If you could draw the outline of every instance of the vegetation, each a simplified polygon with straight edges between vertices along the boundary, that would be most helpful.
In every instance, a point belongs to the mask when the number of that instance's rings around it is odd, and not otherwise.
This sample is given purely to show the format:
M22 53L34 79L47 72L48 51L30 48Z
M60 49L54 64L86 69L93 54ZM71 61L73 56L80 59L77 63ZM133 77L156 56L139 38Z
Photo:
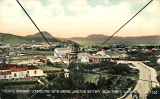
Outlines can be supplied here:
M36 67L42 70L61 70L61 68L54 67L41 65L40 65L36 66Z
M136 83L136 79L131 79L135 76L138 76L138 71L134 70L123 64L118 64L110 62L105 62L103 63L72 63L68 68L70 71L69 76L68 78L64 78L63 73L56 74L50 74L49 73L47 77L41 77L40 80L46 84L44 85L37 84L36 86L30 87L29 88L31 92L26 94L22 93L9 94L3 92L3 96L8 98L13 97L13 99L23 99L25 96L25 99L29 98L29 97L33 96L32 99L55 99L74 98L84 98L84 99L88 98L95 99L100 99L98 98L104 99L108 96L108 99L114 99L119 97L123 95L125 93L122 91L126 91L129 87L134 87ZM54 92L46 93L38 93L34 95L33 90L38 90L42 89L43 87L43 90L50 90L48 91L54 90L58 90L58 93L52 93ZM109 91L116 90L121 90L121 92L116 94L112 92L108 94L102 94L103 89L104 90L111 90ZM84 93L71 93L75 90L81 90L86 92ZM93 93L87 92L90 90L97 90L100 92L98 93ZM40 68L46 69L51 68L53 67L48 67L44 68L42 65ZM96 68L100 69L96 71L92 71ZM115 75L108 75L112 73ZM122 72L118 71L120 70L124 71ZM64 89L67 92L63 92ZM47 81L45 80L48 79Z
M54 53L54 51L52 50L45 51L33 50L22 50L19 52L29 55L53 55ZM8 54L9 52L13 52L18 53L18 50L16 50L4 49L5 53Z

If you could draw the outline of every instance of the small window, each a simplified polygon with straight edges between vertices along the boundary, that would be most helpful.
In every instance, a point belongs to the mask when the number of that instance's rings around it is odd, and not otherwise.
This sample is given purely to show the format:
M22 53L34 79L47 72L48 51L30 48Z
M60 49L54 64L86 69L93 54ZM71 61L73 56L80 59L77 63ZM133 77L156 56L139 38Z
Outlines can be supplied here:
M4 75L4 78L6 78L6 75Z
M26 72L29 73L29 71Z
M34 71L34 74L37 74L37 71Z
M17 77L16 73L15 72L14 77Z

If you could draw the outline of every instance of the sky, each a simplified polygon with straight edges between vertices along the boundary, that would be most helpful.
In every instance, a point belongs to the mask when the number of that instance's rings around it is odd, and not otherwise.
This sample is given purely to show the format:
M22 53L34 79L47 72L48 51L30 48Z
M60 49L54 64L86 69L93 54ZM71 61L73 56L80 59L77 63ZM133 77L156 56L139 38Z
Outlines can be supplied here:
M19 0L19 1L39 28L41 31L45 31L49 32L52 36L57 37L65 38L74 37L85 37L92 34L103 34L109 36L115 32L133 16L143 7L151 0ZM0 0L0 33L6 33L23 36L30 35L34 34L39 32L38 31L19 5L15 0ZM141 36L156 35L160 35L160 0L153 0L149 5L132 20L114 36L120 36L124 37L129 36Z

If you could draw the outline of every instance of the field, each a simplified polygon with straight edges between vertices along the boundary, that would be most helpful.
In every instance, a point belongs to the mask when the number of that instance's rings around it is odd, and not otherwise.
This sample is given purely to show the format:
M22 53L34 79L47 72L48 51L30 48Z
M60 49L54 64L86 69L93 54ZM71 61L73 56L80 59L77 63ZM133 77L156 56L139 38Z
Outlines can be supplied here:
M38 65L40 66L35 66L38 68L42 70L61 70L61 68L52 67L48 66Z
M31 50L22 50L19 52L24 53L28 55L54 55L54 51L52 50L47 51L43 51ZM13 52L17 53L19 51L17 50L4 50L7 52Z

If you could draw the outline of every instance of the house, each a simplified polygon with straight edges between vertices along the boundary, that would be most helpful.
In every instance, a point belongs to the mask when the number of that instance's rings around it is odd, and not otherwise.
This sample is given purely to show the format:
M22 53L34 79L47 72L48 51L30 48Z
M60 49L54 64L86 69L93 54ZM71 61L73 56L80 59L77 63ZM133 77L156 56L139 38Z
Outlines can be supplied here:
M6 71L4 72L0 72L0 79L11 79L12 77L11 76L11 72L10 71Z
M23 66L25 67L19 66L14 66L10 68L12 78L26 78L26 76L27 70L26 72L27 68L28 67Z
M6 67L4 66L0 66L0 79L11 79L11 73L9 69L11 67L7 66Z
M40 69L34 66L28 66L27 69L28 67L27 71L26 71L28 76L43 76L44 74L43 75L43 70Z
M89 56L92 56L88 53L78 53L77 58L78 56L78 61L81 62L89 62Z
M9 70L10 66L0 66L0 72L2 72L11 71Z
M89 57L89 61L94 62L101 62L110 61L111 60L111 56L107 55L103 55L103 56L99 54L100 55L91 56Z
M0 79L4 79L19 78L26 78L26 76L43 76L44 74L43 75L43 70L40 69L34 66L23 66L11 65L9 66L5 65L7 66L0 67Z

